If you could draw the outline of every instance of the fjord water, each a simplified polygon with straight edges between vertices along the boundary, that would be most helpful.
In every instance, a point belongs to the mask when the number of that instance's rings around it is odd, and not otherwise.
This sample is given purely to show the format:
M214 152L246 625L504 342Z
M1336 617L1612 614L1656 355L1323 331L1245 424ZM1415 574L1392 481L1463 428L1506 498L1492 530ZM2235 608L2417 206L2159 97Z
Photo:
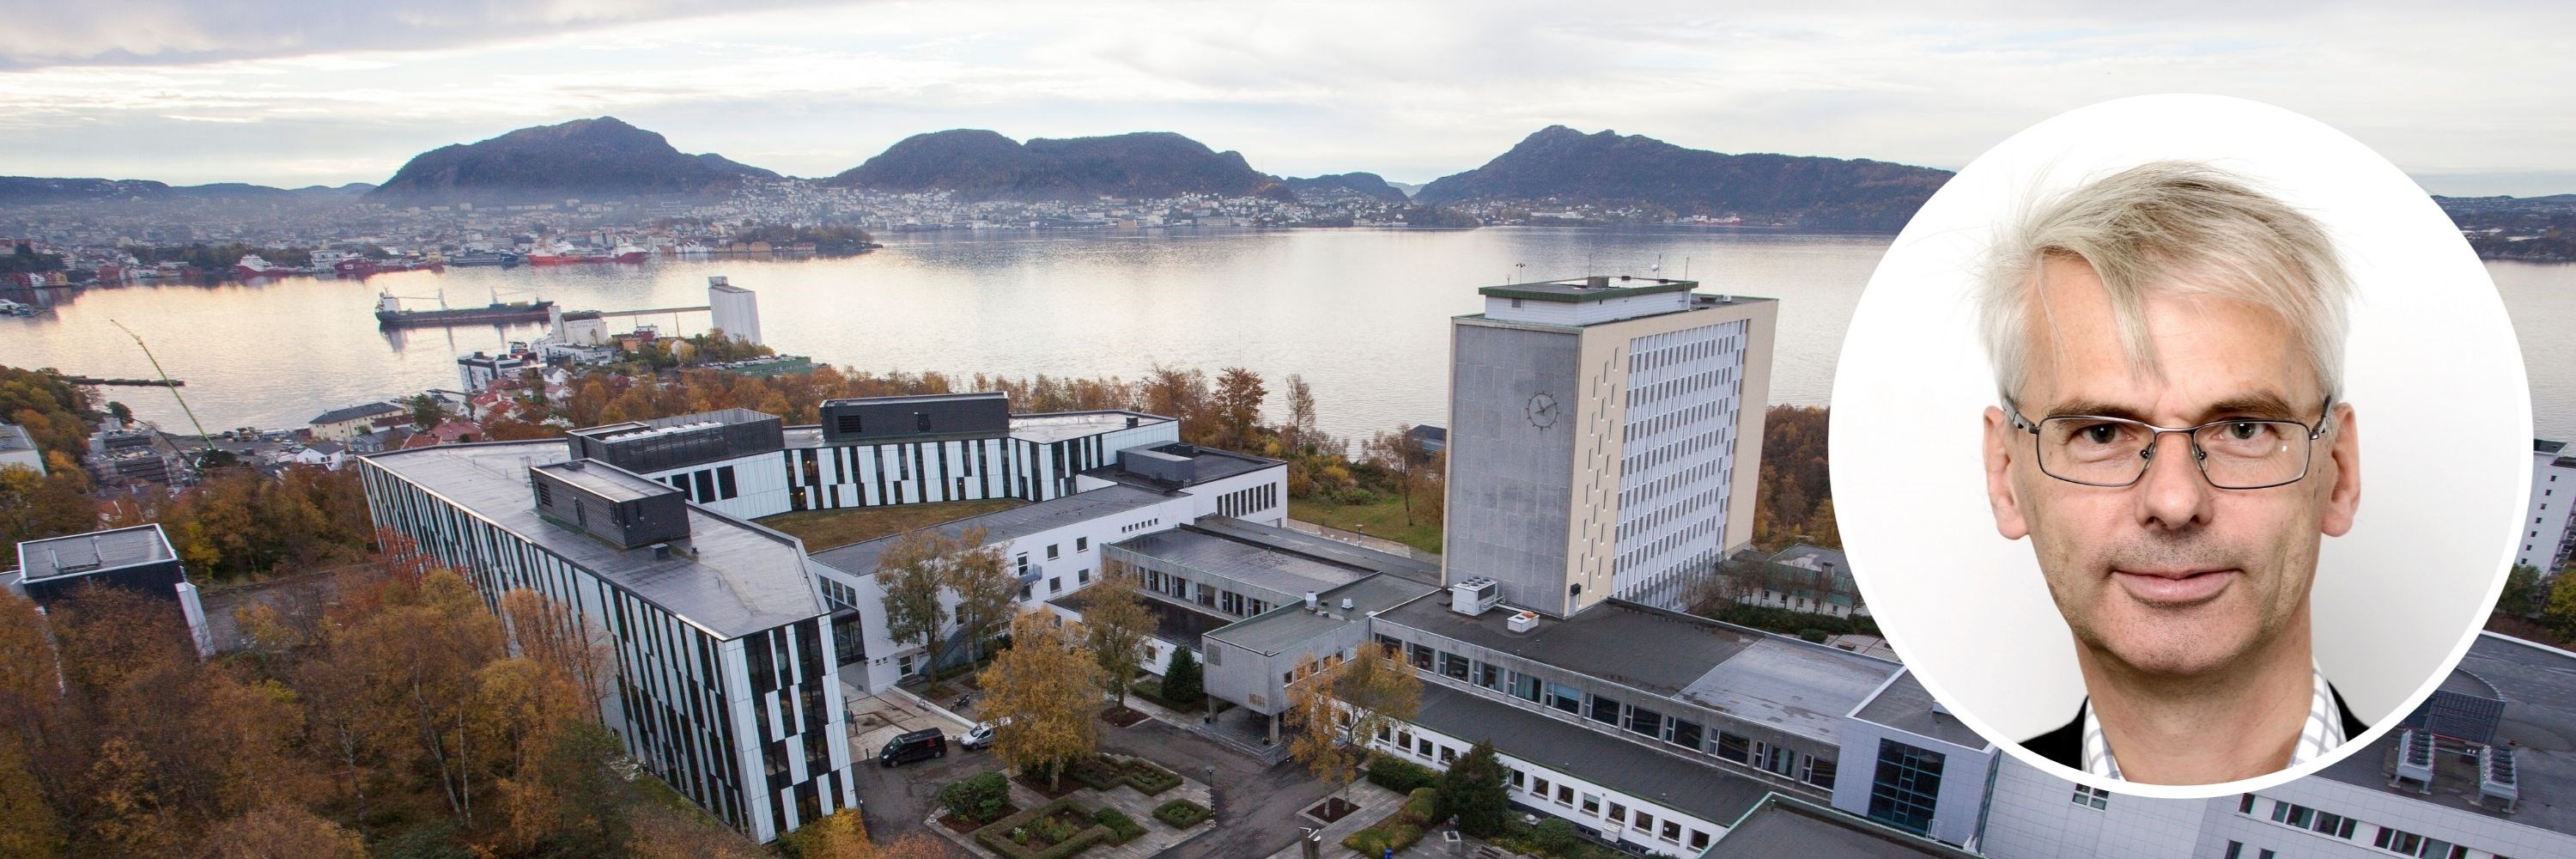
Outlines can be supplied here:
M1251 367L1269 378L1275 413L1283 376L1301 372L1314 387L1324 430L1350 436L1409 423L1446 424L1448 318L1480 310L1475 288L1515 280L1626 273L1696 278L1706 292L1767 296L1782 300L1771 401L1825 404L1848 316L1888 240L1883 237L1682 229L1489 228L1464 231L1361 230L927 233L886 236L886 249L848 259L722 259L518 269L464 268L385 275L360 281L300 277L215 287L136 285L39 296L55 305L37 318L0 318L0 363L108 377L149 377L152 368L111 318L141 333L208 428L298 426L323 409L458 384L454 357L540 335L538 325L380 332L371 316L379 289L406 296L444 296L455 307L542 296L571 309L617 310L704 305L706 277L717 274L758 293L764 339L779 350L857 369L1137 377L1158 363L1187 368ZM2523 344L2541 436L2576 434L2576 266L2490 262ZM176 405L158 390L123 388L109 394L173 430L187 426ZM690 334L708 325L704 313L635 320Z

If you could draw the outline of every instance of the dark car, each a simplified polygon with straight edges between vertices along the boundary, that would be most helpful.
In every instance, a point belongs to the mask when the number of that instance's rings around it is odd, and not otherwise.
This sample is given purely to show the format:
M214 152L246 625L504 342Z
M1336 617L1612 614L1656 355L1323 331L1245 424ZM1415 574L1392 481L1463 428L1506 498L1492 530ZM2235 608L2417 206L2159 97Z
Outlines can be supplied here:
M882 749L879 758L882 766L893 767L902 764L926 759L944 757L947 741L942 731L935 729L925 729L900 735L889 741Z

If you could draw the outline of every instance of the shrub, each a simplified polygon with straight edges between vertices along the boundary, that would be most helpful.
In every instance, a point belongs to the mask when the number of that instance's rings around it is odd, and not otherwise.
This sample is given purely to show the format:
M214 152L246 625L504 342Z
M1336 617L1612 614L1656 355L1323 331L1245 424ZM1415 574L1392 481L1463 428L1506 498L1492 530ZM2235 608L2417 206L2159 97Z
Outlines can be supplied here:
M1829 635L1826 630L1815 628L1806 628L1798 631L1797 636L1804 640L1815 643L1825 643Z
M1571 822L1560 818L1550 817L1537 826L1531 837L1532 844L1543 852L1555 856L1571 855L1583 847L1582 838Z
M1342 841L1342 845L1370 857L1383 856L1389 849L1400 853L1420 840L1424 833L1422 828L1390 819L1379 824L1353 833Z
M1008 805L1008 785L1004 776L997 771L981 774L951 783L940 790L937 798L957 817L978 823L988 823Z
M1148 796L1157 795L1180 785L1183 779L1174 773L1150 762L1135 759L1127 764L1126 781Z
M1438 776L1427 767L1381 753L1371 755L1367 774L1368 780L1375 784L1400 793L1409 794L1417 788L1437 786Z
M1188 648L1175 647L1167 663L1160 689L1164 702L1169 705L1184 707L1199 704L1203 695L1202 674L1196 660Z
M1055 818L1058 812L1069 809L1082 813L1068 798L1052 802L1006 816L975 831L977 841L1007 859L1064 859L1112 836L1112 829L1102 824L1079 829ZM1056 835L1064 836L1060 842L1042 850L1030 848L1027 843L1036 837L1051 837Z
M1069 765L1068 772L1076 781L1092 789L1106 791L1127 780L1127 774L1115 764L1098 755L1086 755L1074 759Z
M1212 815L1208 808L1186 799L1176 799L1159 806L1154 813L1155 817L1175 829L1185 829L1207 820Z
M1114 844L1124 844L1146 833L1146 828L1116 808L1103 807L1093 816L1096 821L1110 830L1110 841Z
M1438 798L1436 788L1427 786L1412 790L1397 814L1397 819L1403 823L1418 827L1430 826L1435 820Z

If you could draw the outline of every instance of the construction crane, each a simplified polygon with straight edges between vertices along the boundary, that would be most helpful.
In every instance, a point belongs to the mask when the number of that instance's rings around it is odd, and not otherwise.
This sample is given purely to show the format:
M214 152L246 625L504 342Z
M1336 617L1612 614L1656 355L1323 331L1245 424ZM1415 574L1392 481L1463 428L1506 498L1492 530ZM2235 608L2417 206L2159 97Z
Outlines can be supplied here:
M179 392L179 384L170 379L141 337L126 326L112 318L109 321L134 340L152 366L164 385L168 389L196 430L205 450L211 451L213 447L211 438Z

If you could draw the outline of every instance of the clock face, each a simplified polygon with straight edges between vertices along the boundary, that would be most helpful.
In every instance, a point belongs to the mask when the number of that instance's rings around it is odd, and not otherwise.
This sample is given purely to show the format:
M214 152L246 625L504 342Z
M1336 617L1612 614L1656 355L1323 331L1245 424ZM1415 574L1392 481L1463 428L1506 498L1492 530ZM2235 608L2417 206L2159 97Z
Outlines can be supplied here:
M1553 397L1545 393L1532 395L1524 406L1525 418L1535 427L1542 429L1549 428L1557 419L1559 412L1559 405Z

